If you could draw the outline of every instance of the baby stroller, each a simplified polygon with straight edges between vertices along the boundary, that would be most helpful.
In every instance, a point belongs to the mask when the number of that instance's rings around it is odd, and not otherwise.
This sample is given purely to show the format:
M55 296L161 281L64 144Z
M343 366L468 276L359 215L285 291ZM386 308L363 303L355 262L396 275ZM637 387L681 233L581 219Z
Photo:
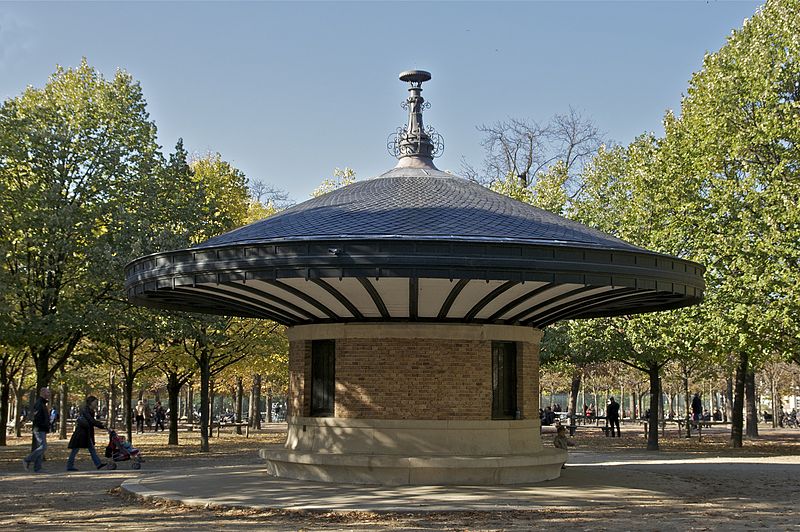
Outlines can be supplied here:
M141 468L142 457L139 450L135 448L127 441L122 438L113 430L109 430L109 443L106 447L105 456L113 460L107 464L106 469L113 470L117 468L116 462L132 460L132 469L137 470Z

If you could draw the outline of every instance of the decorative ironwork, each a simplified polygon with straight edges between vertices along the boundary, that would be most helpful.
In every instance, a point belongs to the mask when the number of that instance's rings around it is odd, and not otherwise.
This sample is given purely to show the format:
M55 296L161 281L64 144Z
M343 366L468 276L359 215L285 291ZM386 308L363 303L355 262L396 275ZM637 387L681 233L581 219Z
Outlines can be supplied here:
M433 146L432 156L435 158L441 156L444 150L444 140L443 136L436 131L432 126L426 126L425 130Z
M399 77L401 81L410 82L409 96L400 106L410 114L407 123L390 135L387 141L387 149L389 153L397 158L410 157L419 157L432 159L441 155L444 149L444 139L433 128L424 126L422 115L423 111L430 108L430 104L421 95L422 89L420 84L431 79L430 73L423 71L412 70L401 73Z

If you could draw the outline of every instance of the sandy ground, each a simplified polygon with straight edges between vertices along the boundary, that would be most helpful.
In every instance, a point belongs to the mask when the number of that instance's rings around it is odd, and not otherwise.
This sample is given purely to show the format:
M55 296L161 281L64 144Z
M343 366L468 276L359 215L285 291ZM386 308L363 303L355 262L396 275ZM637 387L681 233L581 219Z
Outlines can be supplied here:
M21 459L26 454L29 439L11 439L9 447L0 448L0 528L14 530L83 530L87 526L120 530L233 530L520 530L543 529L601 530L800 530L800 430L775 430L762 427L760 439L747 441L743 449L727 449L727 433L721 431L688 440L668 431L659 453L644 453L644 438L632 429L621 439L604 438L597 430L579 429L574 459L583 463L552 484L552 501L540 509L526 510L437 512L408 513L260 511L242 509L194 508L163 502L143 501L122 493L118 486L125 480L159 471L216 466L258 466L257 449L283 442L282 432L261 432L250 437L227 435L212 439L212 452L199 453L197 433L181 433L181 447L169 448L163 434L145 434L134 441L147 458L140 473L129 469L129 463L121 463L117 471L94 471L87 452L81 451L77 465L82 472L65 474L66 441L52 440L43 473L35 474L23 471ZM602 484L613 475L608 498L569 504L584 486Z

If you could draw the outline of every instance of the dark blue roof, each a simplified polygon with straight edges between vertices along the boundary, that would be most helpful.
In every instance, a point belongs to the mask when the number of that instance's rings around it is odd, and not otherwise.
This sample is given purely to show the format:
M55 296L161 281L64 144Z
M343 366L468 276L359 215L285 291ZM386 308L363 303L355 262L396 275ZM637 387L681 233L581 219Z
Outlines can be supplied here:
M644 250L604 233L494 192L476 183L435 169L409 168L396 168L376 178L358 182L297 205L278 214L213 238L196 247L202 248L283 241L344 239L458 240L494 242L508 242L637 251Z

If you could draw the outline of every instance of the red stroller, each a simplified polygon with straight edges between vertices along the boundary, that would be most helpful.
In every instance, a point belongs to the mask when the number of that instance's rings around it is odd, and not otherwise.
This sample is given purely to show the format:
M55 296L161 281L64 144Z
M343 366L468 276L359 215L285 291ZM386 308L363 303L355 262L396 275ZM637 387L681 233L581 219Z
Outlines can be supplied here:
M127 441L122 438L113 430L109 430L109 443L106 448L105 452L105 456L113 460L107 464L106 469L113 470L117 468L116 462L132 460L132 469L137 470L141 468L142 457L139 450L135 448Z

